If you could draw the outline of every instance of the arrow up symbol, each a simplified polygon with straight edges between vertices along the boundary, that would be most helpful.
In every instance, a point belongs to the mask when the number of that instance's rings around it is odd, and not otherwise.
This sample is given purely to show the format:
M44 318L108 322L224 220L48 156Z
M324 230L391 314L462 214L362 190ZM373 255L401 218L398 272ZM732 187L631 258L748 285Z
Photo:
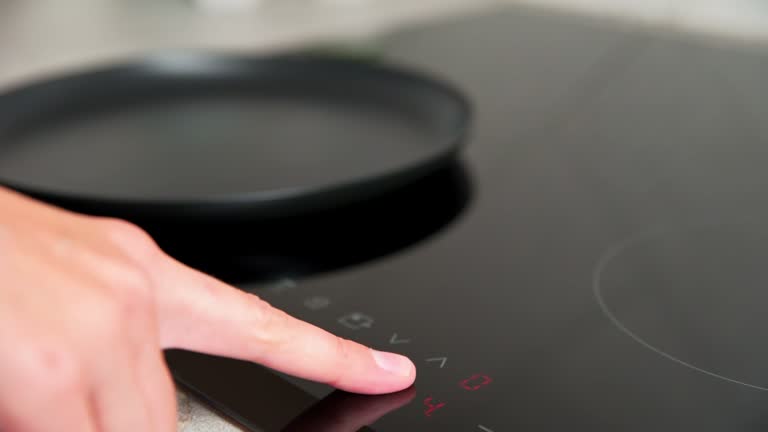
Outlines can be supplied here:
M438 361L440 362L440 366L438 367L442 368L444 367L447 361L447 357L437 357L435 358L431 358L424 360L427 362L434 362Z

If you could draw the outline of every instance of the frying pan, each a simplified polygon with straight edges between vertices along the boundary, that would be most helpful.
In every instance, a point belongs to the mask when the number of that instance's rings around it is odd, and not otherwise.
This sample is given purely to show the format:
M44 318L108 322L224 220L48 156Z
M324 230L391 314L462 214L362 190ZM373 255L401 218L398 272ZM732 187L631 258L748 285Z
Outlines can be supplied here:
M189 52L148 56L96 69L70 73L8 89L0 98L0 184L57 205L88 213L142 220L235 220L258 221L297 215L359 201L411 183L452 161L461 147L471 119L471 104L457 88L435 77L399 66L318 55L293 54L258 56Z

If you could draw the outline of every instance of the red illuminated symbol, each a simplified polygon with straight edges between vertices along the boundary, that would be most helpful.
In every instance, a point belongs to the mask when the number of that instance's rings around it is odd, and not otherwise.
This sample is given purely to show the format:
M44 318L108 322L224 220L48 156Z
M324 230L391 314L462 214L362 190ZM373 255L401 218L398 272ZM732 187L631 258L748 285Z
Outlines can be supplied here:
M445 406L445 402L442 402L435 404L432 403L432 397L429 397L424 400L424 404L427 408L425 409L424 414L425 416L429 417L437 410Z
M465 389L469 391L475 391L491 383L492 382L491 378L485 375L476 374L460 382L460 386Z

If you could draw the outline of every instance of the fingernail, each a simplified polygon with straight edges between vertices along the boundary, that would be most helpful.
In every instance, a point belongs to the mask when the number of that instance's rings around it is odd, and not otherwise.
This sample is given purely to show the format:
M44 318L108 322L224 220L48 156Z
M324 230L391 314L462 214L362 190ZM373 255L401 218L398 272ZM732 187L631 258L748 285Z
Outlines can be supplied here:
M372 350L373 357L377 365L382 369L401 376L410 376L413 368L412 362L406 357L397 354Z

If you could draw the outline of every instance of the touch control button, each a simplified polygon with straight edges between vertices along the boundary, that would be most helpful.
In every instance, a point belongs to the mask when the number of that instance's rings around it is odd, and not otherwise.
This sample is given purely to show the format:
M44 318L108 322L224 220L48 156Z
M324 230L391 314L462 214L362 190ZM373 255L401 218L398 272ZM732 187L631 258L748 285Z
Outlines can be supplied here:
M440 362L439 367L439 368L443 368L445 365L447 361L447 357L436 357L434 358L429 358L424 361L429 362Z
M331 302L327 297L317 296L307 298L304 302L305 307L311 310L318 310L323 309L329 306Z
M276 294L280 294L289 290L296 287L296 282L291 279L282 279L273 285L268 288L269 291Z
M390 344L396 345L394 344L401 344L410 343L410 339L399 339L397 333L394 333L390 339Z
M374 322L374 319L368 316L358 312L354 312L346 315L338 319L338 322L346 327L351 329L356 330L363 328L371 328Z
M485 375L476 374L460 382L460 386L465 389L469 391L476 391L492 382L491 378Z
M431 417L435 411L444 407L446 404L442 402L437 403L433 402L433 398L431 396L424 399L424 407L425 405L424 416Z

